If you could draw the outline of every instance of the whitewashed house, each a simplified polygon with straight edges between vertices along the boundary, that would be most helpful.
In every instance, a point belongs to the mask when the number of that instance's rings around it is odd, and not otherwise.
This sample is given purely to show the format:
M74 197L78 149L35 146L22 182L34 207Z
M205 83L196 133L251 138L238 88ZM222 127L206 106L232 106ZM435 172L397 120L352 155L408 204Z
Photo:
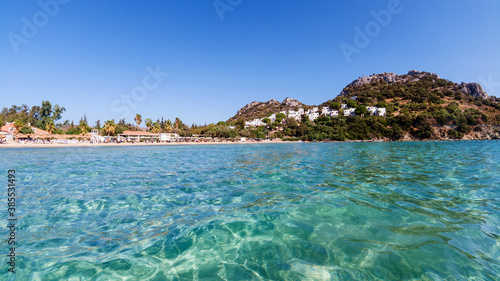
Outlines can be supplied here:
M370 115L375 115L377 112L377 107L367 107L367 109Z
M386 108L369 107L367 107L367 109L371 116L372 115L385 116L386 114Z
M330 116L333 117L338 117L339 113L339 111L337 110L334 110L330 111Z
M270 116L266 118L268 118L272 121L270 122L275 122L276 118L276 114L274 113Z
M245 124L245 126L249 126L253 127L265 125L265 124L262 120L258 119L254 119L250 121L246 121Z
M289 118L293 118L297 121L300 121L301 119L301 115L305 114L304 113L303 109L301 109L298 110L300 111L289 110L288 115ZM301 110L302 110L302 114L301 111Z
M309 120L313 121L318 118L320 114L318 114L320 113L316 111L314 112L308 113L307 115L309 118Z
M386 114L386 108L378 108L377 110L377 114L380 116L385 116Z
M322 115L329 116L331 112L330 108L328 107L322 107L321 112Z
M344 116L355 116L355 108L347 108L345 109L344 110Z

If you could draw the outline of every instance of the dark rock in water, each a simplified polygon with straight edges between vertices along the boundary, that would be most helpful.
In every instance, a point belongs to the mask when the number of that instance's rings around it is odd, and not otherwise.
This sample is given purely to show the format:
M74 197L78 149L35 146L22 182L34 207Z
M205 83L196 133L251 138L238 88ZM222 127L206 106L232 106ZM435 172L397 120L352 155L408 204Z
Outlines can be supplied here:
M466 94L472 95L472 96L476 97L480 97L485 98L485 99L490 97L484 90L480 84L476 83L463 83L463 82L459 85L459 89Z

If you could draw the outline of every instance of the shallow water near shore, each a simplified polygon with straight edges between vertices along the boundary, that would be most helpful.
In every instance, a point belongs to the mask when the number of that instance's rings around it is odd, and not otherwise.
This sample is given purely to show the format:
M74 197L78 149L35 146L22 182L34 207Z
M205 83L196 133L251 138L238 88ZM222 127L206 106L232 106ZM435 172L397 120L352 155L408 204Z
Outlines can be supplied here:
M466 280L476 277L480 280L498 280L500 270L500 144L491 142L402 142L398 143L345 143L173 146L53 148L25 148L0 150L0 163L5 184L1 199L5 225L7 169L16 169L17 180L16 274L9 273L5 262L0 265L0 280L350 280L442 280ZM5 240L0 248L4 259L9 247ZM4 226L0 234L4 239L9 234Z

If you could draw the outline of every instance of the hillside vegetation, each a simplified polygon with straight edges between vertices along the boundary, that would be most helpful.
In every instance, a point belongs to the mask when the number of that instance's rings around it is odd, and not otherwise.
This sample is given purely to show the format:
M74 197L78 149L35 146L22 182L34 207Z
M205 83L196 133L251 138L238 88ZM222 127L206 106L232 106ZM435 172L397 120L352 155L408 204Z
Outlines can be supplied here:
M355 107L358 116L344 117L341 110L340 117L320 117L312 122L305 118L299 123L287 120L282 124L271 124L263 128L255 128L268 134L307 140L346 140L387 139L394 140L407 139L487 139L500 137L500 104L498 98L488 96L479 84L473 83L464 83L458 84L441 78L437 75L429 72L411 71L405 75L397 75L393 73L383 73L357 79L343 89L340 95L333 99L323 103L319 107L339 108L341 104L347 104L351 107ZM255 102L241 109L238 114L228 120L232 121L240 119L249 120L255 118L262 118L283 109L278 102L269 103L259 103ZM386 117L368 116L365 108L369 106L383 107L387 109Z

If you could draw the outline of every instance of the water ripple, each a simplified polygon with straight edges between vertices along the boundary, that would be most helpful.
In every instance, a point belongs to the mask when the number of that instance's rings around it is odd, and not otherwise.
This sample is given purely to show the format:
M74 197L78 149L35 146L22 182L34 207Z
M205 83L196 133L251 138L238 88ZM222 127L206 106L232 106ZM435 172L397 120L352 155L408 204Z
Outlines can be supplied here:
M414 143L358 143L185 146L102 148L57 148L0 150L2 168L16 168L19 181L18 206L19 222L17 251L19 270L15 277L21 280L158 280L442 280L497 280L500 273L500 146L496 143L418 142ZM6 274L6 265L1 266L0 280L14 280ZM6 230L2 229L0 235L6 238Z

